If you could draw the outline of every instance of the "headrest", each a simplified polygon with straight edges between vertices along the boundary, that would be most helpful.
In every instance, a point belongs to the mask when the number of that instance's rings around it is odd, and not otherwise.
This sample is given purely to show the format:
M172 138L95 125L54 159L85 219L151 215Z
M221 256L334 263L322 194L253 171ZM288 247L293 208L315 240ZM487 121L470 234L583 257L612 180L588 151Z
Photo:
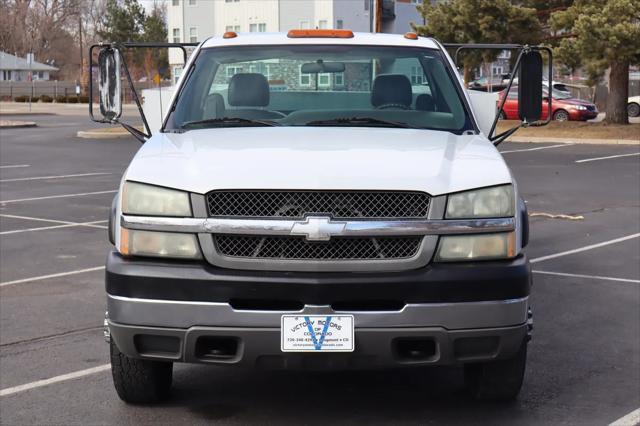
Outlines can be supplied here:
M410 81L404 74L388 74L377 76L374 81L371 97L371 104L376 107L386 104L398 104L410 107L412 103L412 90Z
M223 97L218 93L212 93L207 96L205 102L204 108L203 119L212 118L219 118L224 116L225 109L225 105Z
M416 105L415 109L423 111L435 111L435 103L432 96L429 94L422 94L416 97Z
M229 83L228 92L228 104L234 106L240 106L263 107L268 105L270 100L269 84L265 76L259 73L242 73L233 75Z

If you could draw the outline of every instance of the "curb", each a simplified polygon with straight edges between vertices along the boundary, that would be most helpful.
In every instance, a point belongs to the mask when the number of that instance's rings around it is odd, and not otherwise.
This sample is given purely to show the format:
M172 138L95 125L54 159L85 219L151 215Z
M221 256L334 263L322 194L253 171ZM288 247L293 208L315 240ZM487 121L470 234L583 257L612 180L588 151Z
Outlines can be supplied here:
M48 112L27 112L21 111L9 112L4 111L0 112L0 117L5 116L21 116L25 115L36 116L42 116L57 115L59 114Z
M107 139L122 138L131 137L130 133L126 131L122 132L107 132L99 130L87 130L83 131L78 131L75 136L79 138L90 139Z
M513 139L509 138L504 142L527 143L555 143L578 144L591 144L614 145L640 145L640 139L636 140L628 139L578 139L564 138L542 137L526 137L518 136Z
M1 123L0 124L0 128L2 129L23 128L28 128L35 127L38 125L34 122L30 121L13 121L15 122Z

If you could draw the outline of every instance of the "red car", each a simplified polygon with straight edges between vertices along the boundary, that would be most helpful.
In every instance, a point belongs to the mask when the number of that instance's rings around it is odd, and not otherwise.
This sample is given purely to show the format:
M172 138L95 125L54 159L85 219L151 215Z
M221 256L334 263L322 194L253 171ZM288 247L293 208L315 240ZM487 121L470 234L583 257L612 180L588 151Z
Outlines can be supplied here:
M590 102L572 97L566 93L554 89L552 93L552 118L557 121L565 121L569 120L576 121L585 121L597 117L598 111L596 105ZM500 116L501 119L507 119L518 120L518 87L512 87L508 95ZM548 108L547 100L548 90L544 88L543 93L542 115L541 119L545 120L547 118ZM499 103L505 95L506 90L499 93Z

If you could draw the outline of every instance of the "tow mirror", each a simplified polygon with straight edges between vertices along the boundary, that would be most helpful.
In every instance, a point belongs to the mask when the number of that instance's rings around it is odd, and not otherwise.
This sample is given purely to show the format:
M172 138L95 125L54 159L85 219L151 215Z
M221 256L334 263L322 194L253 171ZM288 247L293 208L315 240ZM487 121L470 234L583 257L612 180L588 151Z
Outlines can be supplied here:
M542 113L542 103L543 97L542 82L543 64L542 57L539 51L533 50L523 53L520 64L518 86L518 109L519 117L523 122L532 123L540 120Z
M100 111L105 120L113 122L117 121L122 114L121 62L121 55L119 49L112 47L106 47L100 50L98 57L98 78Z

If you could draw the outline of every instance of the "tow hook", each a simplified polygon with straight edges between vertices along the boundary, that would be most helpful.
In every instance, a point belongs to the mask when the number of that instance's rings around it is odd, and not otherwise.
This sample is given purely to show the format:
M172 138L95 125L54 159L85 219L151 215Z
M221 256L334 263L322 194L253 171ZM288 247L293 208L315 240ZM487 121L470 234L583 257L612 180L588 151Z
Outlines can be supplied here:
M103 330L104 338L107 343L110 343L111 339L110 331L108 323L108 311L106 311L103 325Z

